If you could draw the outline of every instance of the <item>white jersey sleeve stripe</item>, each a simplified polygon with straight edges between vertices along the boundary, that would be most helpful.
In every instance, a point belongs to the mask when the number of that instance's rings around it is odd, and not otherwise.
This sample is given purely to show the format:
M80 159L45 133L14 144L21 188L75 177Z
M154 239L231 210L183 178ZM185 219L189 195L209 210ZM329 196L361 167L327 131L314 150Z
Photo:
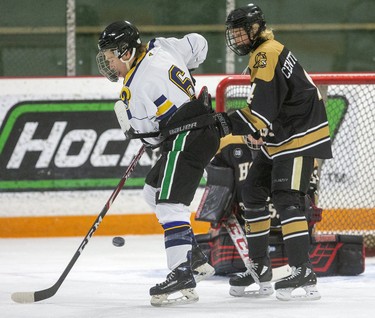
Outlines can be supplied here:
M160 121L164 119L164 118L169 116L177 110L177 107L173 104L172 103L172 107L170 107L167 111L162 113L161 115L157 114L158 115L157 120ZM159 111L158 112L159 114Z
M154 104L158 107L164 103L167 99L167 97L163 94L153 102L155 103Z
M159 106L157 111L156 113L157 117L161 117L162 116L166 113L174 106L175 106L171 101L167 100L163 103L163 104Z

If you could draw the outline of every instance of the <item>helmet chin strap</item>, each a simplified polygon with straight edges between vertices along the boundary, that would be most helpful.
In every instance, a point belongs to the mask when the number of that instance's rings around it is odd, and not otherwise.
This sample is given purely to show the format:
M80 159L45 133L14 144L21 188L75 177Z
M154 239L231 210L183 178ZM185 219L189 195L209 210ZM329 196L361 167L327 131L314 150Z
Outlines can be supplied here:
M130 57L128 58L130 59L125 60L124 61L122 56L120 59L120 61L125 64L128 70L130 70L131 66L133 62L133 58L134 58L136 52L136 48L132 48L132 52Z

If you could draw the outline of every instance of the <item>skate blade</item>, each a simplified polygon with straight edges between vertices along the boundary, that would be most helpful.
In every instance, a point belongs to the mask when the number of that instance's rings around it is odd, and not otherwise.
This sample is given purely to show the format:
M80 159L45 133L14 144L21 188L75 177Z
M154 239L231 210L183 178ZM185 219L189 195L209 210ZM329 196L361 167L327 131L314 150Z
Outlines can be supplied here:
M206 263L194 269L193 274L194 272L194 278L196 282L197 283L203 280L205 280L211 277L215 274L215 270L210 264Z
M239 297L262 298L267 297L273 294L274 292L273 288L270 282L265 282L267 283L260 283L259 288L258 290L246 290L246 287L240 286L231 286L229 293L231 296L238 297Z
M151 301L151 305L157 307L165 307L170 306L183 305L193 303L198 301L199 297L193 288L189 288L191 289L184 289L177 292L176 293L180 292L182 296L175 298L167 298L172 295L175 296L175 293L156 295L152 296Z
M294 288L278 289L276 292L276 297L278 300L285 301L303 301L318 300L322 297L321 296L315 285L310 285L312 286L306 286L299 288ZM303 291L304 289L305 294L293 294L297 289L300 293L302 289Z

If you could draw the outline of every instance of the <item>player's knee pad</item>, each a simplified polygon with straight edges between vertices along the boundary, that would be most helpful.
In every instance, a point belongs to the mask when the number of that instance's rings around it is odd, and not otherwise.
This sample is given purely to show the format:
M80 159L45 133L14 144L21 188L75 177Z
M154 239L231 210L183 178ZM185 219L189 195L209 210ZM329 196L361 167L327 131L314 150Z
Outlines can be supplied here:
M299 207L297 206L289 206L287 207L283 207L283 209L279 210L278 209L281 223L282 227L286 222L291 222L291 220L296 221L306 221L306 225L307 223L305 212Z
M276 210L280 213L280 211L285 210L287 207L294 206L302 210L305 209L301 205L301 195L299 192L295 191L276 191L272 193L272 201L274 206Z
M304 196L300 192L294 191L274 191L272 198L274 206L276 209L281 221L287 220L293 217L301 217L305 218L306 215L305 210Z
M156 205L156 207L155 212L160 224L166 224L166 223L179 221L186 222L190 223L190 216L191 214L189 210L188 206L185 205L181 203L160 203Z
M267 188L266 187L256 186L250 183L246 182L243 186L242 189L241 194L244 206L249 209L257 209L262 208L266 205L267 199L269 196L269 192Z
M143 196L146 202L152 209L152 211L155 211L156 205L156 195L157 189L147 184L145 184L143 188Z
M265 206L264 207L258 208L254 208L250 209L248 208L244 208L243 211L244 219L248 219L255 218L258 216L269 216L270 214L268 210Z

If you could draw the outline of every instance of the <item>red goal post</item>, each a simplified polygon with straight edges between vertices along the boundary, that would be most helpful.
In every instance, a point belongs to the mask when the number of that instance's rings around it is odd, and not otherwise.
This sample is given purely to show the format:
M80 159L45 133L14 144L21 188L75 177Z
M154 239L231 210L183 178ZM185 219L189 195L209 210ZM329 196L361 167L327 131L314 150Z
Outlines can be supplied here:
M363 235L366 249L372 253L375 249L375 105L375 73L326 73L322 74L310 74L313 81L320 91L325 101L332 140L334 159L321 161L320 170L319 207L323 208L323 220L317 225L315 230L317 234L342 234ZM250 89L250 75L232 75L221 80L216 89L216 111L219 112L246 107L246 99Z

